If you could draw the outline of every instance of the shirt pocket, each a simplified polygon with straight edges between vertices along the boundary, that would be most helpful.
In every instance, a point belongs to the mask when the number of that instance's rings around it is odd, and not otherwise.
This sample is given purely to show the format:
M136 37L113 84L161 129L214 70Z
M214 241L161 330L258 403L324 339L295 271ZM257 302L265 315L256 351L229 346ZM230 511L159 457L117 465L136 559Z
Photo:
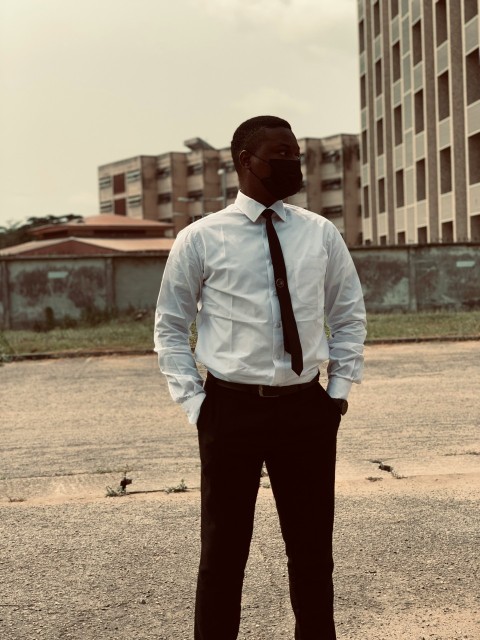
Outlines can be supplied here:
M294 270L294 279L295 285L291 296L297 299L301 306L316 310L320 307L322 298L321 291L324 283L326 268L326 257L321 254L306 254L297 259Z

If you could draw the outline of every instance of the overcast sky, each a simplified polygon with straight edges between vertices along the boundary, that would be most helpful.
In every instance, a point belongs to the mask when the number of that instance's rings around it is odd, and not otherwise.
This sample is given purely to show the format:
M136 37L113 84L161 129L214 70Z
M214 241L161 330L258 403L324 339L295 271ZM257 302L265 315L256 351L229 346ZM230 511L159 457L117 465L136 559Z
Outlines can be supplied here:
M98 213L97 167L102 164L143 154L147 155L185 149L182 141L199 135L217 148L229 145L233 131L240 122L255 115L274 114L289 120L297 137L317 137L359 131L358 55L355 0L0 0L0 225L34 216L73 214L90 215Z

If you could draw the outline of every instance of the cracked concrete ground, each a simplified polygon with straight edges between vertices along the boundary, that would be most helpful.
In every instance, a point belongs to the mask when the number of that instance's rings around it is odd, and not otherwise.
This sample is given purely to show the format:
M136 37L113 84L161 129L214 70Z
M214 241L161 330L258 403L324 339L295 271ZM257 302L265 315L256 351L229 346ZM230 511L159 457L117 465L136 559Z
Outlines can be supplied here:
M0 637L5 640L121 639L187 640L192 637L192 612L198 554L199 466L195 428L188 425L180 409L171 403L154 356L96 358L12 363L0 368L0 573ZM480 343L474 342L368 346L364 384L353 389L348 413L339 432L335 545L336 616L339 640L392 639L423 640L473 640L480 637L478 578L480 462L479 421ZM268 478L263 478L258 501L255 532L246 576L240 640L292 640L293 632L283 548ZM117 486L126 467L133 482L124 498L105 498L106 486ZM164 488L178 485L183 477L190 491L166 495ZM302 478L297 478L298 490L302 492Z

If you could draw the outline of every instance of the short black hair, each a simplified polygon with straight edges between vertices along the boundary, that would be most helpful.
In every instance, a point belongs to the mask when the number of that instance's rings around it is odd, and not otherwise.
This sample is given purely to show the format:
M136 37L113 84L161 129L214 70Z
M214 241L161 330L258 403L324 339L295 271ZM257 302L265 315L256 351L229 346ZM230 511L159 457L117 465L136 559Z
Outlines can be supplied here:
M251 118L239 125L235 131L231 143L231 153L235 168L238 174L240 168L239 155L243 149L247 149L253 152L257 149L263 138L264 128L286 128L291 130L291 125L284 119L274 116L265 115Z

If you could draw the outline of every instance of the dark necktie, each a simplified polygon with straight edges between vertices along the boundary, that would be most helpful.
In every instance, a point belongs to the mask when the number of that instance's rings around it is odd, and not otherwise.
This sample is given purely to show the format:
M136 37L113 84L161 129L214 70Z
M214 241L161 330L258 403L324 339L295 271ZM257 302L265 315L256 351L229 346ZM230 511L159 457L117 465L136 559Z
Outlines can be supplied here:
M302 349L294 314L288 286L286 269L282 249L277 234L273 225L272 217L273 211L267 208L262 214L266 219L266 227L275 280L275 284L280 306L284 340L285 351L291 354L292 370L299 376L303 369L303 362Z

